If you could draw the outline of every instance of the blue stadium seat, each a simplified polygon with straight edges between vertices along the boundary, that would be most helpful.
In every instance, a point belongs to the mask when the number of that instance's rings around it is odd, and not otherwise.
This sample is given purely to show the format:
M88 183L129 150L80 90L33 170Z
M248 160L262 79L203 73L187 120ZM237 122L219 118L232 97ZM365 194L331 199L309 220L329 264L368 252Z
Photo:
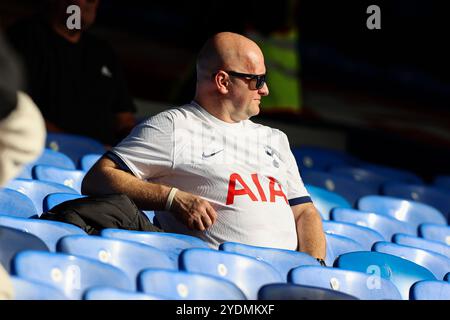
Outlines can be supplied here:
M357 271L372 275L375 281L377 276L392 281L400 292L403 300L408 300L410 287L416 282L422 280L434 280L436 279L430 271L423 267L410 261L393 255L376 252L371 252L366 251L362 252L354 252L341 255L335 262L334 266L343 269Z
M86 235L85 231L71 224L55 221L12 217L0 215L0 225L24 231L34 235L40 239L46 244L50 251L56 251L56 244L62 237L70 235Z
M100 232L102 237L128 240L138 242L158 248L168 254L170 259L175 262L178 262L178 257L182 250L190 248L210 248L205 242L198 238L181 234L157 232L129 231L131 230L115 229L105 229Z
M27 218L32 217L37 215L36 209L33 203L30 198L23 194L17 191L10 189L4 188L6 189L0 189L0 214L5 215Z
M259 290L258 295L258 300L359 300L356 297L334 290L316 287L299 285L288 283L281 283L277 284L269 284L265 285Z
M326 257L325 261L328 266L333 265L336 258L342 254L350 252L363 251L364 249L362 245L354 240L346 237L333 234L325 234L326 238Z
M16 179L9 182L6 187L20 192L26 195L32 200L37 212L39 216L43 213L43 200L48 194L55 193L72 193L77 194L77 191L73 189L63 185L55 183L34 180L20 179Z
M355 205L357 200L363 196L371 194L378 194L378 188L371 185L367 185L363 183L354 181L353 179L328 172L312 170L303 171L301 176L304 183L328 190L328 191L337 193L346 199L350 204Z
M106 150L104 146L98 141L94 139L84 136L71 134L61 133L47 133L46 147L56 151L62 152L72 159L75 164L78 164L81 157L87 154L103 154Z
M10 265L12 260L16 254L22 251L27 250L37 250L48 251L48 248L42 240L35 236L26 232L8 227L0 226L0 264L4 267L6 271L10 272Z
M24 166L23 170L21 172L16 178L28 179L32 179L32 170L35 165L50 165L58 167L72 170L76 169L75 163L69 157L63 153L59 152L49 149L44 149L41 155L35 161Z
M425 223L426 224L423 224L419 225L418 232L419 232L419 236L425 239L437 241L444 243L450 246L450 226L446 226L442 225Z
M78 194L70 193L53 193L46 195L43 201L43 209L45 213L57 205L66 201L72 200L84 197L86 196Z
M412 286L410 290L410 300L450 300L450 283L443 281L419 281Z
M292 148L292 152L300 169L301 170L306 169L327 170L330 166L334 165L353 164L357 164L359 161L355 158L339 150L329 149L321 147L311 146L304 145L299 147Z
M225 242L220 245L218 249L228 252L242 254L255 258L260 261L263 261L269 264L273 267L282 275L284 280L286 280L288 272L293 268L303 265L319 265L319 262L314 258L308 254L292 250L279 249L275 248L253 246L234 242Z
M372 250L378 252L394 255L411 261L426 268L434 274L437 279L443 279L445 275L450 269L450 259L444 256L434 252L430 251L388 242L379 242L373 245Z
M179 266L169 259L168 255L163 251L147 245L131 241L118 239L112 239L96 236L68 236L61 239L57 246L58 252L89 258L105 263L110 264L120 269L127 274L130 279L135 280L139 272L147 268L177 269Z
M436 176L433 182L433 185L438 188L448 191L450 190L450 175L439 175L441 176Z
M323 231L329 234L334 234L346 237L356 241L357 242L362 245L363 249L369 251L374 243L382 240L383 242L384 238L381 234L374 230L369 228L350 223L331 221L323 221Z
M417 235L415 226L395 219L388 216L380 215L375 213L362 211L354 209L338 208L332 210L331 215L331 220L341 222L345 222L355 224L372 229L380 233L386 241L390 241L392 237L395 233L401 233L413 235Z
M448 272L444 277L444 281L446 281L450 282L450 272Z
M363 300L376 300L387 299L400 300L401 296L399 291L391 281L380 278L376 278L372 275L360 272L317 266L302 266L291 270L288 276L288 281L295 284L320 287L339 291L356 297Z
M42 165L38 165L33 167L33 178L41 181L58 183L66 186L71 188L75 190L81 195L81 184L85 174L85 172L80 170L76 170L59 168L54 166Z
M423 180L418 176L412 172L402 169L385 166L371 163L360 163L358 167L371 171L382 176L388 177L393 180L406 182L411 183L423 184Z
M209 249L186 249L180 254L179 261L180 270L201 273L221 278L232 282L239 287L248 299L252 300L257 299L257 293L261 286L269 283L284 282L283 278L276 269L269 264L244 255Z
M446 222L450 221L449 219L450 209L450 192L446 192L434 187L428 186L394 182L383 184L381 190L382 194L389 196L413 200L419 202L427 204L435 208L441 212L446 218Z
M305 186L307 190L310 195L314 205L320 213L324 220L329 220L329 216L330 212L333 208L339 207L346 208L351 208L351 204L347 200L341 196L333 192L320 188L306 184Z
M393 236L392 242L397 244L402 245L414 247L435 252L450 258L450 246L438 241L429 240L404 234L398 233Z
M70 299L81 299L83 292L90 287L99 286L110 286L128 290L133 290L133 282L120 270L110 265L91 259L68 255L60 253L53 253L38 251L23 251L16 255L12 262L12 274L32 281L37 281L54 287L62 291Z
M174 300L245 300L246 298L243 292L237 286L230 282L217 277L197 273L169 270L147 269L140 273L138 279L138 290L148 294L158 294Z
M28 280L13 276L11 276L11 280L13 285L14 293L14 300L66 300L68 299L63 292L53 287L39 282L33 281Z
M94 287L86 290L83 295L83 300L163 300L168 298L158 295L153 295L132 291L114 288L115 287L108 287L102 286L104 287Z
M414 201L386 196L369 195L361 198L358 202L357 206L359 210L368 211L392 217L400 221L403 221L413 225L417 228L421 223L426 223L447 224L446 219L441 212L434 208L425 204Z
M384 183L391 180L390 178L385 176L363 168L348 166L334 166L329 169L331 173L345 177L350 178L357 182L363 183L379 190L379 187Z
M84 171L86 172L101 158L103 154L98 153L96 154L87 154L81 157L80 159L79 168Z

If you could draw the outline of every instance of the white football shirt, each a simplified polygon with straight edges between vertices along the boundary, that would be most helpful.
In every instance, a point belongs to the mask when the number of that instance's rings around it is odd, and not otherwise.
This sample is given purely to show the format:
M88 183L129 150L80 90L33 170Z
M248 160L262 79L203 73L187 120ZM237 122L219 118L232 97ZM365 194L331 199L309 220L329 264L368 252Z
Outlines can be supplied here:
M297 246L297 234L293 213L290 206L311 201L302 181L286 135L281 131L246 120L236 123L227 123L213 116L193 101L193 103L165 111L154 116L136 126L128 137L111 150L119 159L112 157L119 165L123 165L137 177L151 182L172 186L199 196L209 201L218 214L216 222L205 232L190 230L170 212L156 211L155 215L161 226L167 232L181 233L199 237L216 248L223 242L232 241L246 244L295 250Z

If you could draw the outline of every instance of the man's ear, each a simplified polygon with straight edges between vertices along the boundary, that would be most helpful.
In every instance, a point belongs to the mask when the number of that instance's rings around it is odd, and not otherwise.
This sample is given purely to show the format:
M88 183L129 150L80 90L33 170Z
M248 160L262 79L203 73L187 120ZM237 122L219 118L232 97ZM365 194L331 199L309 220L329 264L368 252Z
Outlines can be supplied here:
M229 79L228 75L224 72L223 71L219 71L215 76L214 80L215 80L216 87L221 94L226 94L228 93Z

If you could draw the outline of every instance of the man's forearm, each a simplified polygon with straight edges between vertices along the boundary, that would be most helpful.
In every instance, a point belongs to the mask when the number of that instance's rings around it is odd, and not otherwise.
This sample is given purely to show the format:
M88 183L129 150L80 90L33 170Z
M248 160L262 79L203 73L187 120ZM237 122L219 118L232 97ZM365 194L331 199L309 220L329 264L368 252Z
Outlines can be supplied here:
M320 215L315 208L311 204L311 207L306 208L300 213L296 217L296 224L298 239L298 250L306 253L314 257L318 258L325 259L326 253L326 243L322 222Z

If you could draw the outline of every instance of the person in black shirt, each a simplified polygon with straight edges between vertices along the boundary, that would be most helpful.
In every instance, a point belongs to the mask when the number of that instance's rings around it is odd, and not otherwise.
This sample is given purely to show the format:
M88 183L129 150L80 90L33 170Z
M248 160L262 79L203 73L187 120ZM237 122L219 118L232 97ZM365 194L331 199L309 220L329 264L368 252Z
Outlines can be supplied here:
M49 2L48 9L45 16L37 16L18 22L7 30L8 38L22 58L26 68L27 82L27 91L41 110L45 119L47 130L53 132L64 132L88 136L96 139L107 145L113 145L126 136L135 125L135 106L129 94L120 68L111 47L106 43L86 31L95 21L99 0L54 0ZM74 4L81 8L81 29L70 30L67 26L67 21L70 15L66 13L67 7Z

